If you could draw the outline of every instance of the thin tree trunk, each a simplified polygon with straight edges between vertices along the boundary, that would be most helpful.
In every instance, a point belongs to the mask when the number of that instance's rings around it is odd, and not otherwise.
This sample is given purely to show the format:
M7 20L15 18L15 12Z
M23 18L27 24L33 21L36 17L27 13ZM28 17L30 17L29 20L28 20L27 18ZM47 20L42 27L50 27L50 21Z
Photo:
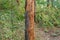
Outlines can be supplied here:
M47 0L47 7L51 7L52 6L53 8L53 1L55 0Z
M19 6L19 0L16 0L16 1Z
M47 0L47 7L49 7L50 3L49 4L50 0Z
M52 7L53 7L53 4L54 0L51 0L52 5L51 3Z
M26 10L25 17L25 40L34 40L34 0L26 0L25 9Z

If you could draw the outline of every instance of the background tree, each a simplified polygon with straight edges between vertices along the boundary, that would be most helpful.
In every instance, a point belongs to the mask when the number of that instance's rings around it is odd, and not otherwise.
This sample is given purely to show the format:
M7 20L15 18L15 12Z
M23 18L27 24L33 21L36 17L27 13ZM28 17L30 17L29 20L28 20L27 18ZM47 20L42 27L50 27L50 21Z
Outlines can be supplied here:
M47 7L49 7L50 3L49 5L50 0L47 0Z
M20 5L19 0L16 0L16 1L19 6L19 3Z
M52 7L53 7L53 4L54 0L51 0L52 5L51 3Z

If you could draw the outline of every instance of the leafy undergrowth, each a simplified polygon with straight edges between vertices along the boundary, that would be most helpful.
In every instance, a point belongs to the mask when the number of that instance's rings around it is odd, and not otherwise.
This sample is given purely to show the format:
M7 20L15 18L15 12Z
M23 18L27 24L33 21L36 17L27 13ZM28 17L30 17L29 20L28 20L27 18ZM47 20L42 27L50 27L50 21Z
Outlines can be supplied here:
M13 31L8 27L0 28L0 40L25 40L24 37L24 31L25 25L24 27L24 22L20 22L19 24L16 24L18 28L15 28ZM38 28L36 25L35 30L35 38L36 36L35 40L60 40L60 28L54 28L47 30L44 28ZM20 27L18 27L18 26L19 26Z
M17 22L16 27L13 26L11 27L15 27L11 29L8 25L8 24L4 27L3 26L5 25L1 26L0 27L0 40L24 40L24 22L22 22L18 24ZM2 26L3 28L1 28Z
M25 28L24 21L21 21L22 19L20 20L20 19L17 19L20 18L18 15L15 14L16 12L13 11L13 12L11 10L0 10L0 40L24 40L24 28ZM18 14L18 13L17 13ZM18 18L17 17L18 17Z

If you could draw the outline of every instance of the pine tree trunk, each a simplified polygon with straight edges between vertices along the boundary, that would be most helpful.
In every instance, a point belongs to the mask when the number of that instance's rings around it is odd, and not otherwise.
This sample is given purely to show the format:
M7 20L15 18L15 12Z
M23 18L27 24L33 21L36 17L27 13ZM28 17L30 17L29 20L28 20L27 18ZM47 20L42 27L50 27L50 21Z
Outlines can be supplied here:
M26 13L25 14L25 40L34 40L34 0L26 0L25 5L25 9Z

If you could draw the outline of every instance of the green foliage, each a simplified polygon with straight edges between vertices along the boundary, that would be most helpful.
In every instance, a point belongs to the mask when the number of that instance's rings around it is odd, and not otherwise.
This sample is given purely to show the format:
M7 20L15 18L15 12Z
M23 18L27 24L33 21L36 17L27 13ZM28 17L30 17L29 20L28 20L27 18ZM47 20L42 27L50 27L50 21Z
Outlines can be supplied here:
M37 0L36 5L36 15L35 13L36 17L35 15L35 21L38 22L39 25L42 26L46 26L50 27L59 26L60 24L60 11L59 7L60 5L58 1L53 1L53 6L52 8L52 3L51 5L50 3L51 7L47 7L47 3L46 5L47 1L39 0ZM44 2L45 2L45 3L44 4ZM42 3L42 4L41 5L41 3ZM58 7L58 5L59 5L59 6Z
M25 0L19 0L19 4L20 2L19 6L17 2L16 1L16 0L0 0L0 40L3 40L1 39L6 40L24 40L24 25L25 27L24 22L24 17L25 9L24 11L25 4ZM60 27L60 0L54 1L53 2L53 6L52 6L52 2L49 3L51 6L49 9L47 6L47 2L48 4L47 0L36 0L36 8L35 21L38 25L39 23L39 26L48 27L46 26L50 27L54 27L55 26Z
M24 37L24 1L21 0L21 4L23 5L18 5L16 1L17 0L0 0L0 40L20 40L18 39L23 40L25 39L23 39ZM20 8L20 6L21 6L21 7ZM20 32L22 33L19 33Z

